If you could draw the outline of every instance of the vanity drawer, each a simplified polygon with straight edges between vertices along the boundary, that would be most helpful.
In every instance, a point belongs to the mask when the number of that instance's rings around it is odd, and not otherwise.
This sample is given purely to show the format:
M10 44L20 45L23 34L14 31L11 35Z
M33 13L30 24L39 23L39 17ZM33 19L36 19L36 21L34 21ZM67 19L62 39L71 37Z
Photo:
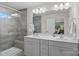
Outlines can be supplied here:
M41 40L40 45L40 55L43 56L48 56L48 41L46 40Z
M78 44L74 43L63 42L55 41L49 41L49 45L54 45L62 47L74 48L78 48Z

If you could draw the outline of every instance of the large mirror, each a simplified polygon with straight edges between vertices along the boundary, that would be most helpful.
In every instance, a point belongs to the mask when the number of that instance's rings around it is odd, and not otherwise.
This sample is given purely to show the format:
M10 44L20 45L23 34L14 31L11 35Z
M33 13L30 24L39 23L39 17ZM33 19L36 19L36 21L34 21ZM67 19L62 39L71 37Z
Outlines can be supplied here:
M44 7L39 7L35 9L41 10L41 12L39 11L38 13L34 13L33 16L34 32L35 33L47 33L51 35L56 34L61 34L68 35L69 33L69 25L70 21L69 23L70 15L70 8L66 9L53 10L43 11L46 10L47 7L48 9L47 5L44 9ZM35 12L34 9L33 12Z
M41 15L39 16L35 15L37 16L33 16L33 20L34 28L34 33L41 33Z

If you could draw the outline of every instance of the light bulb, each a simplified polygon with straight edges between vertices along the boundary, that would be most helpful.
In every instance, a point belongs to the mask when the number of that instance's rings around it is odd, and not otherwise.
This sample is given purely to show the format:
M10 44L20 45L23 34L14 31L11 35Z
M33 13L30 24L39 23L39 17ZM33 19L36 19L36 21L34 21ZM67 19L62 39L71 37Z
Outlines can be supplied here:
M44 9L40 8L39 11L39 13L42 13L42 10Z
M58 5L54 5L54 10L58 10Z
M40 8L40 11L44 9L42 8Z
M65 3L65 7L63 8L67 9L71 6L70 5L69 3Z
M39 10L37 8L35 13L38 14L39 12Z
M43 13L47 10L44 8L42 8L40 9L41 13Z
M59 7L60 10L63 10L64 5L61 3Z
M34 10L36 9L32 10L33 13L37 12Z
M54 5L54 8L58 8L58 6L56 5Z
M70 6L70 4L69 3L65 3L66 6Z

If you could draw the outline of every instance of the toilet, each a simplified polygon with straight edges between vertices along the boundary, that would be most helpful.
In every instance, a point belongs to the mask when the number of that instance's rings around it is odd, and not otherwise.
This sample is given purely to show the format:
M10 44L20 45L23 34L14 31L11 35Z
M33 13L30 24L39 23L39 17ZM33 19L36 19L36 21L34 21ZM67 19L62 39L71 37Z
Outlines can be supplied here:
M5 50L1 52L0 51L0 56L23 56L23 51L20 49L15 47L11 47L11 48Z

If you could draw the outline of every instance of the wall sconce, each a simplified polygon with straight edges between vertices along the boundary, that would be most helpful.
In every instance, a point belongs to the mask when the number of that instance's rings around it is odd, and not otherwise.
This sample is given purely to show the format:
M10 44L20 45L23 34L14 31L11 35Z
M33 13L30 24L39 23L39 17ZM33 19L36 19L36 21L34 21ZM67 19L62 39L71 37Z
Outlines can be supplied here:
M52 9L53 10L57 10L55 11L66 9L70 8L70 3L61 3L59 4L55 4ZM33 9L32 11L34 14L38 14L45 13L45 12L50 10L49 8L48 10L45 8L35 8L37 9ZM50 8L51 8L51 7L50 6Z

